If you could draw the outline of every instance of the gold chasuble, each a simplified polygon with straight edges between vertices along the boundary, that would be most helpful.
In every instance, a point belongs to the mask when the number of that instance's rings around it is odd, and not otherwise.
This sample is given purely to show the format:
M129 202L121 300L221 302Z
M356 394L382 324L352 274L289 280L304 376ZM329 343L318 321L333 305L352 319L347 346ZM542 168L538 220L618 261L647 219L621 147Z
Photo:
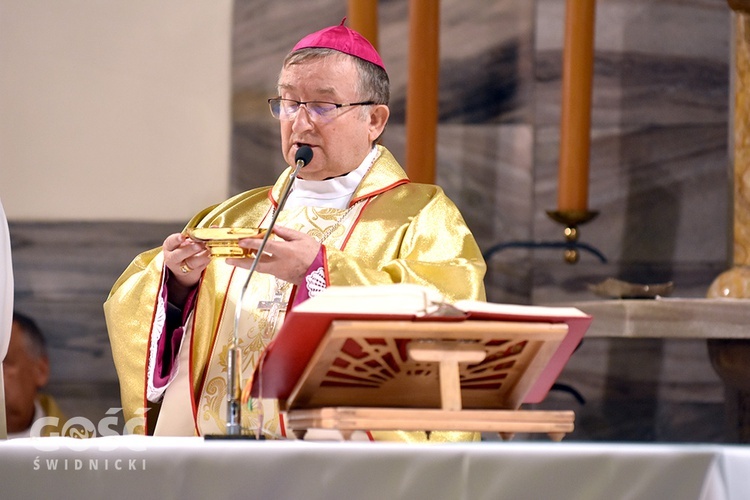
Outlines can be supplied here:
M410 183L401 167L386 149L378 145L379 155L357 188L347 208L298 207L282 211L276 223L309 234L325 245L324 269L326 285L353 286L404 283L414 283L435 288L449 300L484 299L483 277L486 267L481 252L457 208L437 186ZM144 434L157 417L157 429L174 427L170 433L182 435L225 434L227 352L233 336L235 303L249 271L227 265L222 259L214 259L204 271L185 330L174 376L166 390L161 414L154 407L144 415L149 424L134 430ZM166 278L160 247L138 255L113 286L104 308L126 421L142 415L149 403L149 363L153 363L156 350L154 333L164 328L164 301L160 293ZM239 325L243 381L252 374L257 358L284 321L272 301L281 293L288 302L294 287L267 274L254 273L246 293ZM236 196L195 216L186 227L264 227L292 170L288 168L272 188L258 188ZM263 433L270 438L285 436L275 400L263 400ZM373 432L375 439L425 441L428 437L422 432ZM430 441L452 441L478 439L477 433L431 432ZM256 400L252 412L243 407L242 426L253 433L261 421Z

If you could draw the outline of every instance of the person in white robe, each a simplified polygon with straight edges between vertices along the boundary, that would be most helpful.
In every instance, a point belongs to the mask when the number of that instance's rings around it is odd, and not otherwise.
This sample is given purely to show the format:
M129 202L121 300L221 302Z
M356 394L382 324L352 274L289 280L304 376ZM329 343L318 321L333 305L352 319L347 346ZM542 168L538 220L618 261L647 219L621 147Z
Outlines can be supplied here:
M5 359L9 346L13 315L14 297L14 287L10 238L8 224L2 203L0 200L0 361ZM0 362L0 439L6 438L7 434L2 362Z

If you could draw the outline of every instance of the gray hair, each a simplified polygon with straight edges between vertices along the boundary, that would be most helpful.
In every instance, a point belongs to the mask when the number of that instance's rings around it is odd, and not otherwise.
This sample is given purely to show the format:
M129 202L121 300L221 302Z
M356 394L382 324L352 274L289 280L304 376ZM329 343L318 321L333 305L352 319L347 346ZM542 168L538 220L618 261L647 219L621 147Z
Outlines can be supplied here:
M309 47L292 52L287 55L282 66L282 70L290 66L310 60L332 57L351 58L354 62L359 74L359 79L356 90L360 101L373 101L378 104L388 104L390 97L390 86L388 74L383 68L357 57L349 55L333 49L314 47Z

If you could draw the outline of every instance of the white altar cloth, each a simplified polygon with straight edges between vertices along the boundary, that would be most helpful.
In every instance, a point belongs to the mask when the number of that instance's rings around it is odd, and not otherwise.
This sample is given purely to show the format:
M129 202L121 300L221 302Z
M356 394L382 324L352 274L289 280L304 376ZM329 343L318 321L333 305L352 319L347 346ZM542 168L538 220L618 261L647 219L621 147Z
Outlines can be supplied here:
M123 498L194 499L219 498L288 499L427 499L431 500L488 499L640 499L674 499L737 500L750 498L750 446L535 442L492 442L424 445L384 443L273 441L204 441L200 438L118 436L79 440L68 438L35 438L0 442L0 498Z

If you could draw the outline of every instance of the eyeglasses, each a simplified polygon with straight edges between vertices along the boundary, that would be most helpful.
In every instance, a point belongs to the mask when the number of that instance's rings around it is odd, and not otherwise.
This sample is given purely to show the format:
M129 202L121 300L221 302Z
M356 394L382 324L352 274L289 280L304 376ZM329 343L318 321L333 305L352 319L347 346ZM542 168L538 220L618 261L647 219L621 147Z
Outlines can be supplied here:
M377 103L373 101L367 101L351 103L336 103L321 101L299 101L277 97L268 99L271 112L274 117L281 120L289 121L294 119L298 113L302 105L304 105L312 121L329 122L338 116L338 109L353 106L372 105Z

